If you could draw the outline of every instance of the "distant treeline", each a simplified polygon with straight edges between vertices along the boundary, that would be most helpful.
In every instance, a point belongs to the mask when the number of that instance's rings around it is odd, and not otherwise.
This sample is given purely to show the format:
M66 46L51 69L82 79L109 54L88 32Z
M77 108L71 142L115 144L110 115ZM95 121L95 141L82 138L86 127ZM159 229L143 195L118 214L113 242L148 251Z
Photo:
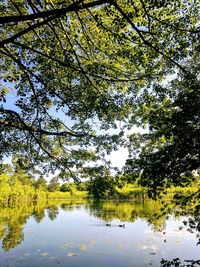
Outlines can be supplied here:
M79 183L65 182L61 184L59 181L58 177L53 177L48 184L44 177L35 178L35 176L19 168L14 169L9 165L5 165L0 170L0 203L7 204L25 201L52 199L86 198L87 197L107 199L133 199L142 198L140 199L148 198L148 188L140 186L137 180L132 181L134 182L129 181L122 176L120 177L112 177L111 175L103 176L95 176L87 181ZM168 199L172 199L176 195L180 194L189 195L198 191L200 184L199 178L197 180L186 187L171 187L165 190L163 196Z
M27 201L49 199L63 198L80 197L87 197L87 192L85 191L86 185L82 184L77 185L73 183L68 183L60 184L57 178L52 178L48 184L44 177L35 178L27 174L22 170L15 172L10 172L6 171L0 173L0 203L7 204L14 202Z

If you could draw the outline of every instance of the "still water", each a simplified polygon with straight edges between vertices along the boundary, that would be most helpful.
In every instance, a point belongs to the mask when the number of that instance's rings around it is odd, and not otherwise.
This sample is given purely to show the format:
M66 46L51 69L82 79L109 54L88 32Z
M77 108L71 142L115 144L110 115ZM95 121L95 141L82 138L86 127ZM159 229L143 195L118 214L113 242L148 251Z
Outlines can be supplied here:
M178 257L182 260L189 259L200 259L200 246L197 246L196 234L188 232L186 228L182 227L183 221L187 219L189 215L176 215L175 210L168 214L162 214L162 204L151 200L141 201L104 201L98 202L82 200L58 201L43 203L32 203L8 207L0 208L0 267L15 267L19 266L30 267L40 267L45 266L52 267L56 266L85 267L105 267L109 266L122 267L136 267L153 266L158 267L162 258L169 260ZM125 227L119 227L120 224L125 224ZM112 226L105 226L108 222Z

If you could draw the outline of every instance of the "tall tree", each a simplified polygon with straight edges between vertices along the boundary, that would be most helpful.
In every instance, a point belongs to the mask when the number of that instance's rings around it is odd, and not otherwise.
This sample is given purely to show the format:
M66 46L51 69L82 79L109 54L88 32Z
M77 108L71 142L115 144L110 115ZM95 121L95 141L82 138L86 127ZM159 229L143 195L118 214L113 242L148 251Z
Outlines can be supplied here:
M59 191L60 187L60 185L57 178L55 177L53 177L50 181L48 187L47 188L49 192L54 192Z
M151 190L156 192L159 187L168 186L172 184L184 186L196 177L192 173L200 168L200 87L199 72L200 68L199 61L199 55L195 52L196 56L192 57L187 64L189 64L191 71L191 75L179 75L167 85L156 85L151 89L145 91L143 95L138 98L138 109L132 118L135 122L140 118L140 123L144 125L145 121L148 124L149 132L145 134L131 135L129 144L130 156L126 163L126 172L135 173L140 176L140 180L143 185L147 185Z
M182 60L191 50L191 45L195 44L199 30L198 18L199 8L195 1L175 0L165 4L164 1L147 1L139 0L133 1L115 0L88 1L84 0L70 1L50 1L22 0L16 1L10 0L0 2L0 30L1 34L0 47L1 76L0 107L0 156L19 152L26 156L32 164L43 164L44 171L59 167L69 171L75 166L80 168L86 160L94 159L93 153L87 152L87 146L93 145L100 149L100 144L108 146L109 140L114 140L108 134L101 136L101 131L116 127L117 121L125 121L133 108L132 102L137 92L151 82L161 80L176 67L185 73L189 71ZM11 104L10 99L14 96Z
M44 177L40 176L37 180L38 181L35 181L34 185L36 189L46 190L47 188L47 183Z

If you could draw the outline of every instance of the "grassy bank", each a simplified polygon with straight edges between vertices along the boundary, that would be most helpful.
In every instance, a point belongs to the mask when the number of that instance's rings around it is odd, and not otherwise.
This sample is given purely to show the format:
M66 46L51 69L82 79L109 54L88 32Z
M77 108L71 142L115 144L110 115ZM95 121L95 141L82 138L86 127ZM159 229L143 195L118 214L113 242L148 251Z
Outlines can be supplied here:
M7 195L0 198L0 205L15 204L23 202L25 203L35 201L39 201L58 200L78 199L83 199L88 197L88 192L84 191L77 191L72 194L69 192L59 192L61 191L56 192L36 191L33 194L29 195L22 195L20 194L16 195L10 194L9 196Z
M127 185L121 188L116 187L115 189L116 193L115 192L115 197L121 199L141 199L148 198L148 189L144 187L132 184L127 184ZM181 195L188 196L198 191L200 187L200 182L198 182L185 187L177 186L178 187L172 186L164 190L161 195L161 198L171 200L176 194L176 196Z
M62 191L51 192L40 190L32 190L27 192L25 189L18 192L18 195L14 192L6 193L0 195L0 204L3 205L18 203L22 202L39 201L58 200L77 199L92 198L93 196L86 191L80 191L76 190L72 192L60 192ZM121 188L115 186L115 192L111 194L108 193L106 199L116 199L120 200L121 199L125 200L138 199L138 200L143 199L148 199L147 188L130 184L129 184ZM176 195L181 195L188 196L198 191L200 189L196 184L192 186L184 187L172 187L165 190L162 194L162 198L167 200L167 199L171 200Z
M144 187L139 186L131 184L127 184L127 185L121 188L117 187L115 187L115 194L116 198L123 199L140 199L147 198L147 189Z
M69 192L63 192L57 191L59 192L47 192L46 195L47 199L63 199L80 198L87 198L88 196L88 192L86 191L74 191L73 193Z

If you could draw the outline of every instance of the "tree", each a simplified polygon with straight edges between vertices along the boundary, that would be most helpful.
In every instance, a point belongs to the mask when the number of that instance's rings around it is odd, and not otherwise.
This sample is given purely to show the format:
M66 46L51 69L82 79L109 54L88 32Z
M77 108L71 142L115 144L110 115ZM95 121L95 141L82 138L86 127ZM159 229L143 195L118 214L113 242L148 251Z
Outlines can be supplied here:
M98 199L103 198L109 198L113 196L115 191L115 187L116 183L114 177L111 175L109 167L101 166L97 166L99 167L95 167L88 169L88 174L90 178L90 181L88 186L88 190L89 192L93 197Z
M66 171L70 173L74 166L81 168L85 161L95 158L88 152L88 146L95 146L97 154L109 142L111 133L107 134L101 131L117 127L117 121L126 121L133 108L132 101L139 90L154 80L162 80L165 75L172 72L175 66L185 73L189 71L181 60L189 54L191 45L195 44L199 32L198 19L199 9L195 2L183 0L174 0L166 4L162 1L147 1L139 0L133 1L115 0L87 1L82 0L72 1L37 1L22 0L18 1L1 1L0 6L1 15L0 19L1 29L0 54L1 69L0 114L0 156L20 153L29 159L30 165L41 165L44 172L60 168L63 176ZM8 102L13 90L14 94L13 106Z
M13 169L11 165L9 164L1 163L0 166L0 174L8 174L8 175L13 173Z
M89 182L87 181L83 181L85 182L81 182L76 185L77 190L80 191L88 191Z
M53 177L50 181L48 187L47 188L49 192L54 192L59 191L60 187L60 185L57 178L55 177Z
M71 183L67 182L63 184L62 184L60 188L60 191L63 192L69 192L72 197L74 194L77 190L76 184L75 183Z
M29 161L24 157L15 155L12 160L13 168L13 177L19 181L24 185L33 185L34 181L35 178L33 174L34 168L30 168Z
M199 69L199 56L191 58L188 63L191 69L191 75L180 75L171 81L168 86L156 85L149 92L145 91L142 97L138 100L138 116L148 123L149 133L145 134L133 135L130 138L130 157L126 164L126 171L140 174L140 181L143 185L147 185L151 190L156 192L159 187L168 186L172 184L184 186L196 179L192 172L200 167L200 92ZM137 121L137 114L133 119ZM141 117L141 111L143 114Z
M46 190L47 188L47 183L44 177L40 177L36 180L38 181L35 181L34 185L36 189Z

